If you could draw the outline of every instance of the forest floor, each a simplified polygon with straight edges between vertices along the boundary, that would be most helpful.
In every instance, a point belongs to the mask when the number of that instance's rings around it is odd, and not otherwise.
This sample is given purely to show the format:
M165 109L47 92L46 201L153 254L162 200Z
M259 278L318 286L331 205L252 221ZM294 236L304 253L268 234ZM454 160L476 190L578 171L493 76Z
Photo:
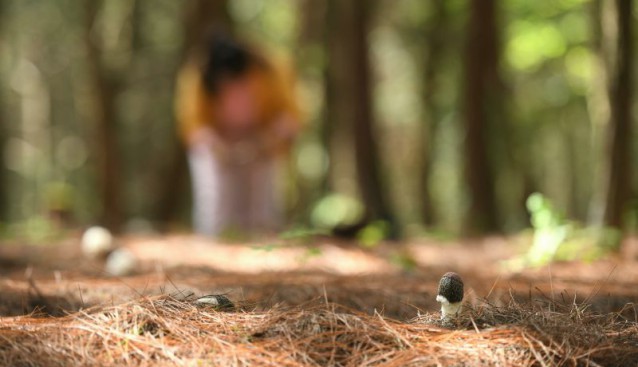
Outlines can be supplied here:
M521 238L488 238L472 241L448 243L426 240L367 248L328 238L300 241L273 241L247 244L214 242L194 236L128 236L118 240L120 245L130 250L139 261L135 273L117 278L104 272L104 261L85 259L80 252L79 236L50 245L3 244L0 248L0 366L116 366L129 365L230 366L259 365L282 366L422 366L450 365L549 366L557 365L638 366L638 239L626 239L621 253L592 263L562 262L539 268L513 271L504 266L506 260L521 253L525 241ZM454 321L442 323L435 298L439 279L446 271L457 271L465 280L465 307L462 315ZM223 293L236 307L222 310L196 304L197 296Z

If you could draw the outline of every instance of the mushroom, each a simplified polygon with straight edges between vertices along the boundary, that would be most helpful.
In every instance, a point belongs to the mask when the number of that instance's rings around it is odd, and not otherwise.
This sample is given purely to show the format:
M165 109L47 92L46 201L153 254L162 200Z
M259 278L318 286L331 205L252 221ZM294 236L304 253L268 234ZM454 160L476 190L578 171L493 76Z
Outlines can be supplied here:
M83 233L81 241L81 246L83 254L87 257L95 259L106 257L115 247L115 242L113 236L109 230L103 227L97 226L92 226Z
M135 272L139 265L136 256L129 250L125 248L118 248L109 254L106 260L105 270L109 275L116 276L124 276L129 275Z
M441 318L444 319L447 317L455 317L458 313L461 307L463 298L464 288L464 284L461 278L457 273L452 272L448 272L444 274L439 283L438 292L436 299L437 302L441 303Z

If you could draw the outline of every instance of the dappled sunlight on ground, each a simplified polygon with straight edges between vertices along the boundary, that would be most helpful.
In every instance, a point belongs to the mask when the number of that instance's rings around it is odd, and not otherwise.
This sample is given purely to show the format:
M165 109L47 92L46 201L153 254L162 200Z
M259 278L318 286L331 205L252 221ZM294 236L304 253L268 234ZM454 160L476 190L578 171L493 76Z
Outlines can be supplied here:
M197 236L172 236L174 237L140 238L123 241L127 247L131 249L139 259L145 262L155 262L169 267L176 266L205 266L211 269L225 272L254 274L264 272L307 271L322 271L330 273L347 275L389 273L398 270L377 254L351 246L347 248L341 247L330 241L323 243L304 246L274 242L244 244L217 242Z
M638 267L632 254L638 243L635 239L627 240L622 253L588 264L576 262L562 262L539 268L513 272L503 266L505 260L522 253L524 239L496 237L454 243L429 240L417 240L406 243L384 243L372 248L364 248L356 244L328 238L319 238L303 242L270 240L254 243L229 243L188 235L132 236L119 238L117 243L131 251L137 260L137 266L130 275L115 277L104 271L104 260L82 257L78 238L68 239L52 246L29 246L7 245L0 248L4 279L0 283L1 288L13 295L5 307L10 315L28 312L48 295L52 297L70 297L67 302L58 302L60 307L77 307L102 303L116 303L144 295L164 293L227 293L235 300L247 301L267 307L276 303L297 304L321 297L341 302L366 311L384 309L403 317L418 310L436 310L435 296L438 278L447 271L458 271L466 281L466 300L472 304L487 296L495 298L522 297L555 297L562 294L577 295L577 300L594 299L606 310L638 299Z

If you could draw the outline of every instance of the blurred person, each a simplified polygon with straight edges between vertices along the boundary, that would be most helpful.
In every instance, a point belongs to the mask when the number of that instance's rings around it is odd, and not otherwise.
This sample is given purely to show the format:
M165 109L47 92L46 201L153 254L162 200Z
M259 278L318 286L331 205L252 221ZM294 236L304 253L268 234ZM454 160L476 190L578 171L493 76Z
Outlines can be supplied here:
M193 190L193 222L195 231L202 234L216 236L228 231L249 232L273 232L283 225L283 197L279 180L283 162L300 127L299 109L295 101L292 72L256 50L224 34L213 33L186 62L179 73L176 88L176 112L180 134L186 145Z

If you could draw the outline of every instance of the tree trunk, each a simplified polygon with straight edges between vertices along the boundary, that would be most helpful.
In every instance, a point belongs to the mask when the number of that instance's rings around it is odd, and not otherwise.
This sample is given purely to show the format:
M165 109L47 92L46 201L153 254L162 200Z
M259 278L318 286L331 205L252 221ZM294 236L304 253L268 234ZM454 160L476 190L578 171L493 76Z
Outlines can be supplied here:
M232 31L232 21L228 9L228 0L194 0L186 2L184 16L184 25L185 39L184 48L185 54L203 41L203 38L209 30L214 29L228 32Z
M323 33L324 49L327 56L323 71L324 104L321 117L322 123L319 132L320 139L324 149L328 152L330 168L323 177L319 186L322 193L328 193L334 190L330 174L334 165L334 149L335 135L338 127L340 104L336 97L337 95L337 81L340 80L340 69L343 69L345 58L342 51L342 43L338 41L341 33L339 26L344 22L337 18L339 12L337 8L339 4L337 0L329 0L325 9L325 28Z
M306 136L313 136L318 140L324 150L328 150L331 134L330 120L327 116L329 102L327 100L329 86L328 85L327 69L324 61L317 57L313 51L320 49L326 50L330 45L328 39L329 26L331 19L327 12L327 2L314 0L303 0L298 4L300 15L300 29L296 40L298 56L296 62L297 69L301 71L319 71L323 73L323 89L325 101L316 121L305 121L306 125L305 132ZM312 180L299 179L295 181L298 196L292 211L292 218L309 223L311 214L310 208L322 198L331 191L327 169L322 175ZM291 156L288 160L290 165L294 166L295 157ZM299 174L293 168L292 174L299 178Z
M0 161L0 222L4 222L8 221L8 217L9 211L7 198L9 197L7 193L8 189L6 169L4 161ZM5 145L7 137L7 130L4 123L3 114L3 110L0 108L0 152L4 152ZM4 22L3 16L4 0L0 0L0 31L2 30L3 20ZM0 34L0 45L2 42L2 34ZM4 106L3 105L0 99L0 107Z
M433 0L433 12L430 23L427 27L427 43L425 48L426 58L423 74L422 98L425 109L425 122L423 127L422 148L421 154L423 161L420 186L421 190L421 207L423 225L430 227L434 225L436 220L436 212L429 186L434 159L434 142L442 115L440 109L435 100L438 88L438 74L441 69L442 57L445 49L446 31L448 20L448 14L445 0Z
M115 97L118 83L106 70L102 60L102 51L93 31L96 18L102 2L93 0L85 0L85 16L84 39L87 53L90 78L94 91L94 105L95 127L94 142L95 156L97 163L99 193L101 206L100 223L113 231L119 230L122 220L120 200L119 171L119 160L117 148L117 119L115 105Z
M465 175L468 188L468 197L469 203L464 225L466 234L474 235L498 230L497 212L495 199L494 176L492 165L490 164L489 139L494 132L490 127L498 109L496 105L501 102L498 97L499 82L498 67L498 47L496 17L496 0L471 0L470 5L470 15L467 36L465 63L464 117L466 137L465 142Z
M631 176L632 133L631 128L632 118L631 113L633 93L633 71L632 0L615 0L614 18L613 25L603 27L603 32L611 30L614 34L609 36L614 39L615 49L611 60L608 60L609 82L609 89L608 93L610 109L609 134L610 134L608 164L609 169L604 216L604 225L623 229L623 216L630 200ZM610 2L602 6L613 6Z
M8 198L7 192L8 190L6 168L4 162L0 162L0 222L4 222L8 221L8 215L9 211L7 198ZM6 129L4 123L3 115L3 111L4 110L0 109L0 152L4 152L6 141ZM0 107L2 102L0 101Z
M366 220L384 220L390 225L392 235L397 235L397 228L394 216L391 212L387 196L382 184L379 155L378 140L374 130L374 119L371 100L372 81L368 43L369 23L373 2L365 0L339 0L330 3L332 9L328 11L336 17L335 28L331 32L331 46L329 51L331 68L337 68L336 73L330 76L329 94L328 98L334 102L336 110L335 123L351 125L354 136L354 153L357 182L366 210Z

